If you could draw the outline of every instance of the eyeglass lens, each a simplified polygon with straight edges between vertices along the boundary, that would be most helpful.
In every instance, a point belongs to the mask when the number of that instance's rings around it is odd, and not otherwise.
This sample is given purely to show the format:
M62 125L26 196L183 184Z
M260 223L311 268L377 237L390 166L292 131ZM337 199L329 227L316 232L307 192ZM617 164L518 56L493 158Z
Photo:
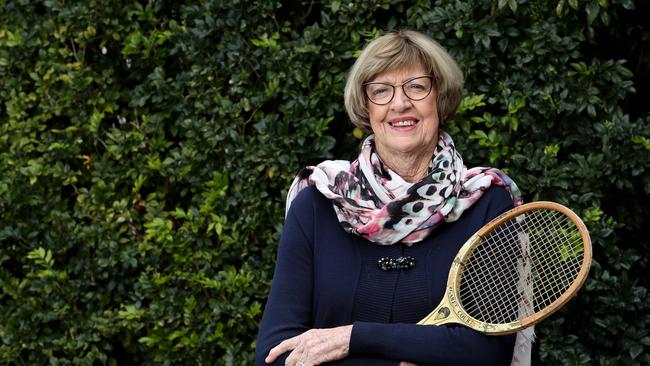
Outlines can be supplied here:
M415 101L423 99L429 95L432 87L432 78L429 76L423 76L408 80L400 86L401 87L405 95L410 99ZM395 86L391 84L378 82L365 83L365 91L368 98L375 104L387 104L393 99L395 91Z

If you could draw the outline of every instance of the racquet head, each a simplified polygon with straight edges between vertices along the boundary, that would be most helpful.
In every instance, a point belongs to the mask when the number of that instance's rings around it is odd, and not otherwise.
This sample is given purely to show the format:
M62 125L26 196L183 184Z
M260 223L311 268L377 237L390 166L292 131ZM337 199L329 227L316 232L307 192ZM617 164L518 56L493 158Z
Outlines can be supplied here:
M517 207L499 216L484 226L465 243L453 261L449 274L446 291L441 304L418 324L434 324L459 323L488 334L503 334L512 333L537 323L561 308L575 294L585 281L591 262L592 253L590 236L582 220L571 210L559 204L551 202L534 202Z

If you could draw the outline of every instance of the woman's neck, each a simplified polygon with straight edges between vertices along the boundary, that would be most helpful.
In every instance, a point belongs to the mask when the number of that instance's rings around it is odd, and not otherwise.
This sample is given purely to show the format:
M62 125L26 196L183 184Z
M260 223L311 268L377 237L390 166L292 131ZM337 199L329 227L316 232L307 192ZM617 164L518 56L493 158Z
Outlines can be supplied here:
M435 147L435 145L430 148L423 148L416 152L405 153L397 152L384 152L378 146L377 152L381 158L382 162L388 166L393 171L406 181L412 183L418 182L428 174L428 171Z

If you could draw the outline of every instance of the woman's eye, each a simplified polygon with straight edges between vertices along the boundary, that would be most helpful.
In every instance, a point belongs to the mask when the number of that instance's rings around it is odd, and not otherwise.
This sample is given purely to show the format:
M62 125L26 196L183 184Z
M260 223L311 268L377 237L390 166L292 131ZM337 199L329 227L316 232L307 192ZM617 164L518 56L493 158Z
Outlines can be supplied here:
M416 83L410 83L406 85L407 90L409 90L415 92L421 92L426 91L426 86L422 84Z
M389 94L389 88L387 87L380 87L373 89L372 94L374 96L381 96Z

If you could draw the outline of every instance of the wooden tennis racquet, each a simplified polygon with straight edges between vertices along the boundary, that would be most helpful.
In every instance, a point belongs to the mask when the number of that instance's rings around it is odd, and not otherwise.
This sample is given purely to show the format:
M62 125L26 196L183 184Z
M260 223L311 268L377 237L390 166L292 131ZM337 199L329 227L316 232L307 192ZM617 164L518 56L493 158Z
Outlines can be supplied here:
M591 241L584 223L573 211L559 204L551 202L534 202L517 207L502 214L484 226L466 242L455 257L449 273L446 291L440 304L427 316L418 323L424 325L440 325L450 323L458 323L488 334L503 334L512 333L538 323L562 307L582 286L588 274L592 256Z

